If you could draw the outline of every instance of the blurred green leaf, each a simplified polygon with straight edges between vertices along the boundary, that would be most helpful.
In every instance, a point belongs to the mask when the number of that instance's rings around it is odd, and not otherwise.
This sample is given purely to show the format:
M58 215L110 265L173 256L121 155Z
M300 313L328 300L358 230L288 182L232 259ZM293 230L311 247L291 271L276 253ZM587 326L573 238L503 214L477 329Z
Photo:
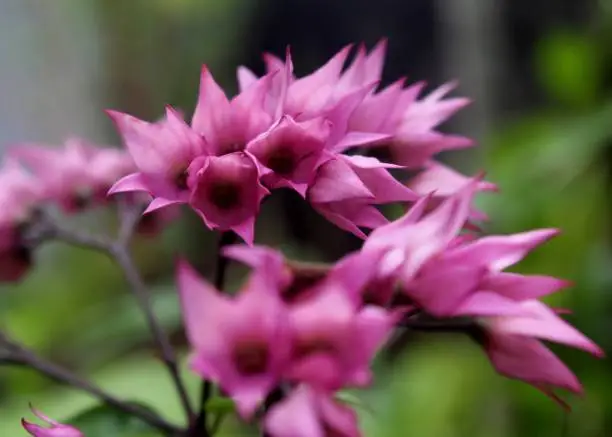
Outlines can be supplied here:
M66 421L66 422L78 428L88 437L157 437L162 435L159 431L139 419L110 407L104 405L100 405L85 411Z
M583 33L576 33L564 30L551 33L542 40L537 48L536 67L542 88L554 99L571 106L583 106L591 104L596 101L601 89L603 74L600 52L596 44Z
M218 396L210 399L206 402L205 407L206 411L218 414L222 414L233 413L235 410L235 405L232 399L225 397Z

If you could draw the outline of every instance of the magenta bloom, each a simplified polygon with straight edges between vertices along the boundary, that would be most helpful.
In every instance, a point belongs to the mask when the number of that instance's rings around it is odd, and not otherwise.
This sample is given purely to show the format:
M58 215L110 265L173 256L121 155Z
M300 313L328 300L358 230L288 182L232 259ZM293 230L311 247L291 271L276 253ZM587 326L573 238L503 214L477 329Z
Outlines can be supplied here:
M189 127L178 112L167 106L165 118L155 123L149 123L126 114L114 111L108 111L122 137L124 142L138 169L138 173L133 173L117 182L110 190L110 194L121 192L143 191L148 193L154 198L148 209L150 211L173 204L189 202L190 193L188 168L193 159L205 153L206 145L204 139Z
M373 232L364 244L363 250L375 253L385 253L380 266L380 276L386 276L392 274L397 275L405 285L415 279L423 266L430 260L443 253L455 239L465 224L477 182L473 180L456 194L448 198L432 211L424 215L430 199L426 197L421 199L401 218L377 229Z
M29 175L13 160L6 160L0 172L0 281L6 281L10 282L19 280L29 269L31 265L31 256L30 249L25 246L22 237L21 226L29 221L33 209L44 197L43 188L40 181Z
M45 423L46 426L40 426L22 419L22 425L29 434L34 437L84 437L84 434L74 427L61 424L49 418L40 412L32 408L33 413L41 420Z
M386 340L393 328L396 321L396 316L379 307L371 306L362 307L341 287L336 284L330 284L309 299L300 301L291 306L290 310L292 337L292 355L287 377L293 381L304 382L323 389L336 390L345 385L365 386L371 382L370 362L378 349Z
M201 279L187 263L180 263L177 274L187 334L193 350L190 361L191 368L198 374L217 383L234 400L241 415L246 418L251 417L262 400L278 383L286 366L290 350L290 335L288 314L277 294L270 292L271 283L262 277L253 280L234 298L225 296Z
M66 213L71 213L79 211L86 205L94 203L104 203L106 199L106 192L117 180L134 170L134 165L129 155L124 152L108 148L99 148L82 139L76 138L69 138L63 147L59 149L51 146L35 145L17 146L10 151L11 155L29 166L40 180L44 189L44 198L58 203Z
M308 192L308 199L316 210L337 226L352 233L361 238L365 238L365 234L361 231L360 227L374 229L387 223L387 219L372 205L400 201L412 201L417 199L417 195L392 177L386 169L395 167L381 162L376 159L359 156L346 156L338 155L335 159L331 159L320 167L315 179Z
M348 407L333 399L330 393L317 390L305 385L301 385L291 391L287 398L272 407L265 417L265 430L273 437L325 437L329 436L346 437L357 437L361 436L355 412Z
M256 138L248 144L247 151L255 157L262 168L261 174L264 184L270 188L288 187L293 189L304 197L308 186L314 178L316 169L324 159L323 153L330 130L330 124L325 119L315 119L300 123L296 122L289 116L285 116L274 126L270 130Z
M237 152L220 156L210 156L198 159L193 162L189 170L192 175L194 188L190 200L190 204L202 218L210 229L232 230L239 235L249 244L253 244L255 219L259 211L261 200L270 192L260 184L258 169L252 158L241 152Z
M264 104L275 74L267 75L256 81L231 100L228 100L224 92L215 81L207 67L203 67L201 75L200 90L197 104L192 121L192 126L194 130L205 138L208 144L208 150L210 154L220 156L230 153L244 151L248 143L258 135L267 131L274 121L271 115L266 112Z
M557 314L540 301L530 299L514 303L514 314L508 314L508 305L499 305L499 315L496 315L491 305L483 309L481 302L475 301L462 307L461 312L476 316L480 313L485 313L478 318L485 331L485 348L490 359L498 372L508 377L522 380L534 386L563 404L554 392L554 388L561 388L580 394L583 390L576 376L539 340L551 341L582 349L599 357L603 356L603 351L589 339L557 316ZM534 289L532 295L539 295L541 290Z

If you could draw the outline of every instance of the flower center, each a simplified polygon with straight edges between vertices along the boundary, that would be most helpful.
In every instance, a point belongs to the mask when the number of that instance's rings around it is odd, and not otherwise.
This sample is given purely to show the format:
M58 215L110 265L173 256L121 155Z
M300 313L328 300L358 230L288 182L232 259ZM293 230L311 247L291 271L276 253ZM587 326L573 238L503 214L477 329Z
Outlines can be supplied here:
M263 373L267 370L269 361L269 352L267 344L259 341L251 342L239 343L233 351L233 358L237 371L244 375L255 375Z
M182 191L187 190L188 188L188 173L186 169L181 171L175 176L174 183L176 187L177 188Z
M295 155L292 150L288 147L282 147L275 151L268 159L265 165L276 173L282 175L287 175L291 174L294 170L296 165L296 159Z
M240 203L241 193L240 186L232 182L226 181L218 181L213 183L212 183L208 191L208 198L211 203L221 210L229 210L234 208Z

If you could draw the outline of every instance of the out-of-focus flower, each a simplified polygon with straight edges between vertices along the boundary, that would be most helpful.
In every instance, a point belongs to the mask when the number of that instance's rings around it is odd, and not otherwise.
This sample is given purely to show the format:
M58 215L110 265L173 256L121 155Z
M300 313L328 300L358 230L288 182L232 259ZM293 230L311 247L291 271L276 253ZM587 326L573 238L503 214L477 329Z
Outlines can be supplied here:
M520 296L526 300L497 304L497 315L494 301L483 307L482 300L465 303L459 313L476 317L484 331L483 345L491 361L498 372L510 378L522 380L534 386L564 405L563 401L555 395L555 388L561 388L580 394L582 390L582 386L576 377L566 365L539 340L551 341L582 349L599 357L603 356L603 351L589 339L563 320L543 303L533 299L529 299L521 291ZM542 291L534 288L531 294L536 298Z
M394 315L379 307L368 306L362 307L338 284L331 283L307 300L299 301L290 307L290 321L292 333L292 349L291 362L286 376L293 381L304 382L314 386L329 390L336 390L345 385L363 386L369 384L371 379L370 362L378 349L386 340L396 321Z
M16 146L10 151L10 155L30 167L40 181L43 188L43 196L45 200L55 202L67 213L77 212L87 205L105 202L108 189L120 178L134 170L134 164L129 155L122 151L106 148L97 147L80 138L69 138L62 148L40 145L24 145Z
M42 186L39 180L26 173L14 160L6 159L0 172L0 281L18 281L28 270L32 263L30 249L24 244L22 232L24 227L30 220L34 207L40 203L44 195Z
M186 263L181 263L178 268L177 279L179 286L187 334L193 350L190 362L191 368L198 374L219 384L236 403L238 410L243 417L251 417L260 403L279 381L286 367L290 351L290 335L288 314L277 294L268 289L273 285L262 276L251 282L233 299L222 295L199 277Z
M76 428L72 426L61 424L51 419L35 409L32 410L36 417L45 422L45 426L41 426L30 422L22 418L22 425L29 434L34 437L84 437L84 434Z
M167 106L165 118L155 123L149 123L138 119L130 115L114 111L107 111L115 123L124 143L135 163L138 171L127 176L117 182L110 190L110 194L122 192L143 191L154 197L147 211L152 211L172 204L187 203L190 197L190 193L188 168L193 159L205 153L206 143L203 138L191 129L184 121L181 114Z
M273 437L325 437L331 435L341 437L357 437L361 435L358 425L357 416L353 410L333 399L332 394L324 391L317 390L305 385L301 385L292 390L288 397L272 407L265 417L265 426L266 432Z

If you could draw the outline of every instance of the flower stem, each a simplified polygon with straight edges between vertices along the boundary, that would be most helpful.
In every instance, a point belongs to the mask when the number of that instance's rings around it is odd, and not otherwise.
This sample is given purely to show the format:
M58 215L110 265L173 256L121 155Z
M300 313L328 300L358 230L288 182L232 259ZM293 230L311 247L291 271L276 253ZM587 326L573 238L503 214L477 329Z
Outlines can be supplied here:
M140 307L145 317L147 323L161 353L162 359L170 374L179 395L180 400L187 417L188 423L192 422L195 416L184 384L179 371L175 353L168 336L159 323L153 311L148 291L127 249L124 245L115 245L112 250L113 257L121 268Z
M178 394L189 424L193 422L195 416L184 384L180 376L176 356L168 336L159 323L153 311L148 290L142 279L129 251L129 244L143 209L137 205L124 205L120 210L120 227L118 237L114 240L88 234L84 232L66 228L45 211L39 211L38 220L33 226L29 236L30 244L38 244L42 241L53 239L75 246L86 248L103 253L115 261L121 269L139 306L145 317L148 326L161 353L162 359L170 374Z
M217 290L223 291L229 259L223 255L223 247L235 243L236 235L230 231L226 231L221 234L218 240L217 249L215 274L214 279L214 284ZM199 414L189 435L191 437L208 437L211 435L207 423L207 412L205 406L212 394L212 384L209 380L205 380L202 384L200 399L200 407Z
M151 412L141 408L137 405L120 400L109 394L91 382L82 378L68 370L49 361L38 355L31 350L9 338L6 334L0 332L0 346L6 349L0 358L0 364L24 366L33 369L53 380L79 389L102 401L110 406L139 418L154 427L170 435L174 435L179 432L179 429Z

